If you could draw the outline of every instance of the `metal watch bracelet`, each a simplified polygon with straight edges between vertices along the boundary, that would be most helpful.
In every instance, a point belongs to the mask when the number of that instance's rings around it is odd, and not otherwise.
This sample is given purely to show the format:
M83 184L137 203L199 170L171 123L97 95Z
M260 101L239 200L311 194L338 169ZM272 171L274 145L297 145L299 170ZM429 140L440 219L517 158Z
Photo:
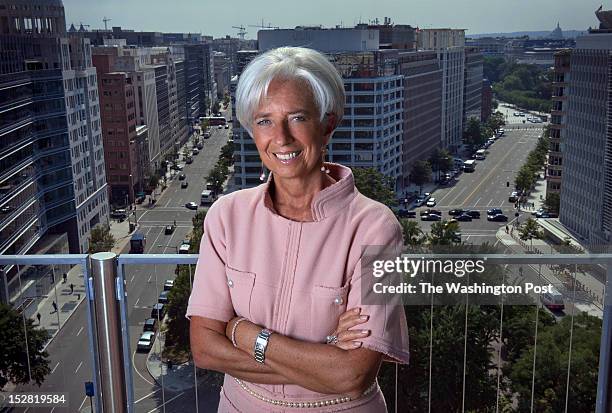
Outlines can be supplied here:
M254 348L254 357L255 361L263 364L265 360L265 352L268 344L269 338L272 335L273 331L265 328L264 327L258 335L255 341Z

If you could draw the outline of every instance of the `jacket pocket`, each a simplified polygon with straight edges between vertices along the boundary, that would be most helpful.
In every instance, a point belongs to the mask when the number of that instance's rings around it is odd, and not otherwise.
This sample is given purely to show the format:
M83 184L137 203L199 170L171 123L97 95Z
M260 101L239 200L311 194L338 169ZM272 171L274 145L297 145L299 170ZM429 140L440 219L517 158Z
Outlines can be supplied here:
M251 304L254 285L256 276L255 273L237 270L226 266L226 271L227 283L230 293L232 304L236 315L251 319Z
M328 287L315 285L312 290L311 295L310 323L311 325L310 332L312 340L316 342L325 342L326 336L333 333L338 324L339 316L346 311L347 305L347 298L349 289L348 285L341 287Z

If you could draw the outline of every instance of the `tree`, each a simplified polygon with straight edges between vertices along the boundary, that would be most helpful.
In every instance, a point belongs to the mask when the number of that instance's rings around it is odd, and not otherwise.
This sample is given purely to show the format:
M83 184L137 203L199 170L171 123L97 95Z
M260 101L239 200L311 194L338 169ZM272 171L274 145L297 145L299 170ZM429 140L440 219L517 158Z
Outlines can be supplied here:
M422 245L426 238L418 222L410 220L405 219L401 219L400 222L402 229L403 237L404 241L404 245L415 246Z
M354 176L355 184L360 193L367 197L382 203L390 208L397 205L397 201L394 190L394 184L393 179L384 175L375 169L373 168L361 168L353 167L352 170Z
M497 131L501 126L505 125L505 122L504 115L500 112L495 111L489 118L486 123L489 128L494 131Z
M210 172L207 178L207 182L210 182L212 186L212 191L216 194L220 194L223 190L223 184L228 174L224 172L221 166L218 163Z
M93 254L99 252L104 252L111 251L115 244L115 240L114 236L110 232L110 226L98 224L91 231L89 241L89 246L88 253Z
M510 386L510 391L516 394L518 402L518 411L530 411L531 391L534 382L534 411L543 412L558 412L562 411L575 412L595 412L600 338L602 333L601 320L596 317L583 313L573 317L573 334L570 334L572 321L571 317L565 317L558 323L553 323L539 330L537 348L532 344L526 347L516 362L509 364L505 370ZM568 403L567 410L565 405L570 343L572 339Z
M426 183L431 181L432 175L432 169L430 164L428 161L420 160L415 162L411 171L410 180L414 183L420 187L419 191L422 192L422 186Z
M24 321L21 315L10 306L0 303L0 347L1 351L0 364L0 391L9 382L16 384L26 384L30 382L30 370L32 380L39 386L43 383L45 376L49 374L51 370L49 366L48 353L42 349L49 338L49 334L46 330L34 328L32 319L25 319L25 335L24 331Z
M468 121L468 125L463 134L463 138L464 142L472 147L481 145L485 142L482 135L482 130L480 121L472 116Z
M160 177L156 174L154 174L150 176L149 183L149 187L153 189L155 189L157 186L159 182Z
M428 239L431 245L453 245L455 236L455 232L456 233L460 231L460 227L457 221L453 221L451 222L443 220L445 221L434 222L431 227L430 232Z
M551 212L555 214L559 214L560 200L560 195L557 193L548 193L544 202L544 206Z
M527 168L521 167L515 178L515 187L517 190L526 192L530 190L533 186L535 180L532 172Z
M219 112L220 106L219 102L217 101L215 101L213 105L211 110L212 110L213 115Z
M519 229L519 237L524 241L529 240L532 249L533 243L533 239L539 239L543 238L544 234L539 225L533 218L528 218Z
M221 152L220 159L221 160L227 165L231 165L233 163L234 159L233 160L234 152L234 147L233 143L228 142L221 148Z

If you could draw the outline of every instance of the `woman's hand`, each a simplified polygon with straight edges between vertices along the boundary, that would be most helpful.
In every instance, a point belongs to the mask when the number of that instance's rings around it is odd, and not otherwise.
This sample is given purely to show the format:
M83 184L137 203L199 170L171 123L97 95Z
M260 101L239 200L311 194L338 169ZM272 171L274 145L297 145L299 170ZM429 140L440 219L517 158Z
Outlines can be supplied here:
M351 350L361 347L362 343L361 340L371 334L369 330L356 329L350 330L352 328L367 321L369 317L368 315L362 315L360 308L356 307L347 311L340 316L338 325L332 335L337 337L337 342L333 345L345 350Z

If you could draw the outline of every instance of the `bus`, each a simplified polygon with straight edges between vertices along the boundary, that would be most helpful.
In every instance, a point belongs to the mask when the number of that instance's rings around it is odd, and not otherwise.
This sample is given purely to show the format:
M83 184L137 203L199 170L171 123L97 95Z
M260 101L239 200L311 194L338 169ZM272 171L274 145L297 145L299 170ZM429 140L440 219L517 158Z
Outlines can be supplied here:
M144 251L146 243L146 238L144 234L139 232L135 232L132 236L130 240L130 254L136 254L136 253L140 254L144 253Z
M466 160L463 164L463 168L464 172L474 172L475 168L476 162L475 160Z
M210 117L200 117L200 123L204 122L206 121L208 126L226 125L227 121L224 117L212 116L208 116Z
M486 154L485 149L480 149L478 150L477 150L475 155L475 159L479 160L483 160L486 158Z

